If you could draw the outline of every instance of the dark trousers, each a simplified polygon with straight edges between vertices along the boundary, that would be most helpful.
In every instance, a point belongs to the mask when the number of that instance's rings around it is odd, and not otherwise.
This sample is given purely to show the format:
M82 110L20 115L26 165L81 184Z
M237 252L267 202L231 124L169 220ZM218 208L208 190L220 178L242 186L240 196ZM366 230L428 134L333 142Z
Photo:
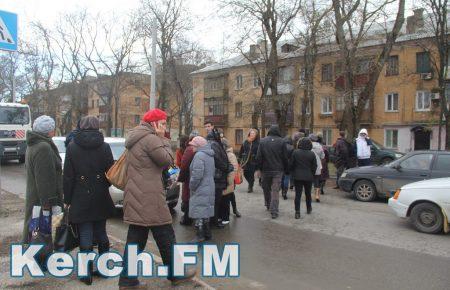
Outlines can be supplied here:
M369 158L367 159L358 159L358 165L359 167L366 166L370 166L371 164L371 159Z
M221 214L222 198L222 194L224 189L219 188L216 188L215 191L215 203L214 210L215 214L212 220L212 223L217 224L218 220L221 219Z
M279 193L281 186L283 174L282 172L275 172L277 173L263 174L262 181L262 185L264 193L265 200L265 204L270 210L272 214L278 214L279 210Z
M336 186L339 186L338 182L339 182L340 177L344 171L345 171L346 167L345 165L341 165L337 167L336 176Z
M233 211L233 213L236 213L237 211L237 206L236 201L235 194L234 192L230 194L230 200Z
M250 188L253 188L255 180L254 174L255 176L255 171L254 167L250 167L248 168L246 167L243 172L244 176L244 177L247 181Z
M287 191L289 188L290 175L283 175L282 181L281 188L283 191Z
M160 253L164 265L169 267L168 277L169 281L173 278L173 274L171 265L172 261L172 247L176 242L175 234L172 225L168 223L168 225L145 227L146 226L130 225L129 226L127 237L126 245L133 244L138 244L138 253L142 252L145 248L147 242L149 231L151 231ZM127 262L127 252L125 249L123 261L124 268L119 281L119 286L132 286L138 284L138 279L135 277L128 277Z
M78 224L79 237L80 241L80 250L87 250L92 249L94 241L98 242L99 247L109 247L109 241L106 230L106 220L99 220L101 221L87 222Z
M230 196L233 194L228 194L223 196L222 195L220 214L220 218L224 221L229 221L230 211L230 205L232 197Z
M294 200L295 206L295 210L296 212L300 212L300 205L302 193L302 192L304 188L306 199L306 203L307 209L311 210L311 197L312 183L311 181L307 181L295 180L295 202Z

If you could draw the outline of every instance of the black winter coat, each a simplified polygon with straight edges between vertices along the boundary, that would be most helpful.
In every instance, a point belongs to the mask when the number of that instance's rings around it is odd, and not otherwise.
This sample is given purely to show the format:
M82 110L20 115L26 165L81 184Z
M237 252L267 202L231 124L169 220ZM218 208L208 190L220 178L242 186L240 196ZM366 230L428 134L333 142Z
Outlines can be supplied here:
M244 164L243 169L246 170L255 170L256 168L256 158L258 150L259 144L259 139L249 142L247 139L241 147L239 154L239 156L240 164Z
M229 172L233 171L233 167L229 161L227 154L225 150L221 144L215 140L212 134L207 135L207 139L211 146L211 148L214 152L215 173L214 176L215 187L216 191L223 190L227 188L228 183L227 182L227 177Z
M104 220L114 215L115 210L113 202L109 193L110 184L106 178L105 174L114 163L114 159L109 144L105 143L102 133L97 130L82 130L74 136L74 142L70 143L67 149L65 158L63 178L64 198L64 202L70 205L69 218L73 223L79 223Z
M257 155L257 169L261 170L265 174L273 174L281 172L285 173L288 169L288 156L286 142L281 136L278 126L272 126L268 133L268 136L260 140L260 144Z
M293 154L289 162L290 171L293 176L294 180L307 181L313 181L314 177L317 167L317 162L315 154L311 151L312 147L311 141L305 138L300 141L300 149L294 150Z

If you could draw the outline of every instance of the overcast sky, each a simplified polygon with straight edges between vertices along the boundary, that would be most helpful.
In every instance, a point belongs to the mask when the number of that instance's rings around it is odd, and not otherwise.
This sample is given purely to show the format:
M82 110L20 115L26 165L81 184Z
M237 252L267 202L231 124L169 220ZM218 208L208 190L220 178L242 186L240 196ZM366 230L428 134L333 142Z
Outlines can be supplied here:
M47 25L51 25L55 23L60 13L73 11L79 8L87 8L90 13L95 14L99 12L105 13L110 12L117 14L126 13L131 10L136 9L139 5L140 0L0 0L0 10L4 10L17 13L19 18L19 33L20 37L27 37L27 23L35 21L40 21ZM217 60L224 57L223 52L224 43L228 39L233 32L231 26L227 24L225 20L220 19L217 14L218 6L216 0L185 0L193 16L194 30L192 36L198 40L204 48L214 51ZM411 8L413 8L413 0L407 0L407 15L411 14Z

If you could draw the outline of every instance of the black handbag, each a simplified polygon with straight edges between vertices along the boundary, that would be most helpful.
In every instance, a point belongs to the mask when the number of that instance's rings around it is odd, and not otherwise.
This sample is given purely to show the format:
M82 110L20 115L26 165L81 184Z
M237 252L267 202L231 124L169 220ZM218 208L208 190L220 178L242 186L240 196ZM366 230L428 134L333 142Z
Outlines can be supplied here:
M54 243L54 250L61 252L68 252L79 246L79 237L77 228L69 222L68 218L69 214L67 209L64 213L63 221L62 221L61 225L56 228L55 238Z
M43 245L43 247L40 251L38 255L36 255L36 261L41 265L45 265L47 259L53 252L52 234L47 234L40 232L38 228L37 229L32 231L31 233L30 240L30 245L33 244L39 244Z

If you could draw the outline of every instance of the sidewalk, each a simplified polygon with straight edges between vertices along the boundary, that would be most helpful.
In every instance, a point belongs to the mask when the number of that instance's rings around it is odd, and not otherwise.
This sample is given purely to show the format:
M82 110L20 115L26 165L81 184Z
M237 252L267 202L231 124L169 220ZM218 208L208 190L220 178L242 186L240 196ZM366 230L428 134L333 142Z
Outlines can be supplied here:
M2 191L0 197L0 216L1 220L0 235L0 289L94 289L117 289L118 278L103 279L94 277L93 283L90 287L83 284L77 280L76 276L73 275L69 278L56 278L52 277L38 278L31 278L28 273L22 278L11 278L9 271L10 267L9 252L9 246L11 243L20 242L21 238L23 223L24 200L9 192ZM185 283L176 287L172 287L171 283L165 279L155 278L142 278L141 281L147 283L148 289L212 289L198 280ZM122 252L124 245L119 241L111 239L112 249ZM157 263L159 259L155 257Z

